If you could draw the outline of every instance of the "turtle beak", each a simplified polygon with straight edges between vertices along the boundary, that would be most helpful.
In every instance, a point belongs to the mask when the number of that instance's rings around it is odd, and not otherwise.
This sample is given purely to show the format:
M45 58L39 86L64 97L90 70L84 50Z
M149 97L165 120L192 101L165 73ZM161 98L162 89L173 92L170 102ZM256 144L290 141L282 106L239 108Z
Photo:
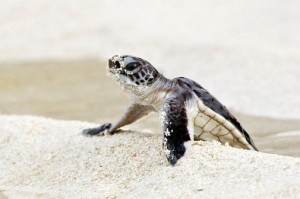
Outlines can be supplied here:
M119 69L121 68L120 61L121 60L120 56L116 55L114 56L110 59L109 59L108 63L109 67L109 69Z
M111 60L113 59L109 59L108 62L109 69L115 68L114 67L115 65L113 61Z

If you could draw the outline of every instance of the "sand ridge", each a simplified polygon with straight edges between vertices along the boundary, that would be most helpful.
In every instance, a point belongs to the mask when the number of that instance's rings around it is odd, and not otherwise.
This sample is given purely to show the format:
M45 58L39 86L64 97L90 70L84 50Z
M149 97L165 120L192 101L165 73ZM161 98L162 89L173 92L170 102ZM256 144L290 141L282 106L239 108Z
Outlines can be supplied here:
M161 136L156 134L127 131L113 136L95 137L85 137L81 135L82 129L97 125L84 122L55 120L41 117L25 116L0 116L0 152L1 156L0 163L1 172L0 177L0 189L4 195L14 198L14 194L23 193L35 196L43 196L65 198L182 198L242 198L268 198L275 197L295 198L300 197L300 159L289 157L237 149L221 145L217 142L195 142L185 155L174 168L167 163L161 148Z

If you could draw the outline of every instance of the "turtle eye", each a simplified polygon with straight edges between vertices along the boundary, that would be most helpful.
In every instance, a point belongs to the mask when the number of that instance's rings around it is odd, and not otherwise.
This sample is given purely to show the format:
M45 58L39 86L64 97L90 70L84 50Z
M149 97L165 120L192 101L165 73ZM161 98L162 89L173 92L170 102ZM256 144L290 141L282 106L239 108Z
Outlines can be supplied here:
M125 69L129 71L132 71L141 65L140 64L139 62L132 62L128 63L125 67Z

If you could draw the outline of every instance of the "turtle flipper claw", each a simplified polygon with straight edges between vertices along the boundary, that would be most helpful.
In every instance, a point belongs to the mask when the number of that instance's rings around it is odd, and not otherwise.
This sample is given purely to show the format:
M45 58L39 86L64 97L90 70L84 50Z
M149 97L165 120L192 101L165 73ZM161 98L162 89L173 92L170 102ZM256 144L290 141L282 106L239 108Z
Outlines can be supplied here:
M98 135L96 136L101 136L105 135L106 131L107 133L111 127L111 123L108 123L104 124L100 126L95 128L91 128L85 129L82 131L82 134L86 136L93 136Z
M165 138L163 142L163 147L165 150L168 162L173 166L175 165L180 158L184 156L186 149L183 143L173 142L172 144L172 141Z

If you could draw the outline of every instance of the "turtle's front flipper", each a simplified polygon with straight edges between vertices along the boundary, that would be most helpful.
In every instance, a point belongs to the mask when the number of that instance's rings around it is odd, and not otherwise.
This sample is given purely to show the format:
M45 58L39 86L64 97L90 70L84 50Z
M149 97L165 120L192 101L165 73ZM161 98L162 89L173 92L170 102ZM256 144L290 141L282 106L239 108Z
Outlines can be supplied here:
M132 104L128 107L123 115L115 124L107 123L98 127L94 128L85 129L82 133L85 135L91 136L98 135L111 134L115 133L115 131L123 126L130 124L143 117L147 115L151 112L154 111L153 107L133 103L135 104Z
M189 132L187 127L188 123L187 115L184 103L186 99L183 93L174 97L173 97L168 98L163 105L163 109L161 113L161 121L164 135L163 144L163 149L165 150L167 158L170 164L175 165L178 159L179 159L185 154L186 149L183 143L190 140Z
M83 134L89 136L100 135L104 135L111 127L111 123L106 123L100 126L95 128L91 128L85 129L82 131Z

